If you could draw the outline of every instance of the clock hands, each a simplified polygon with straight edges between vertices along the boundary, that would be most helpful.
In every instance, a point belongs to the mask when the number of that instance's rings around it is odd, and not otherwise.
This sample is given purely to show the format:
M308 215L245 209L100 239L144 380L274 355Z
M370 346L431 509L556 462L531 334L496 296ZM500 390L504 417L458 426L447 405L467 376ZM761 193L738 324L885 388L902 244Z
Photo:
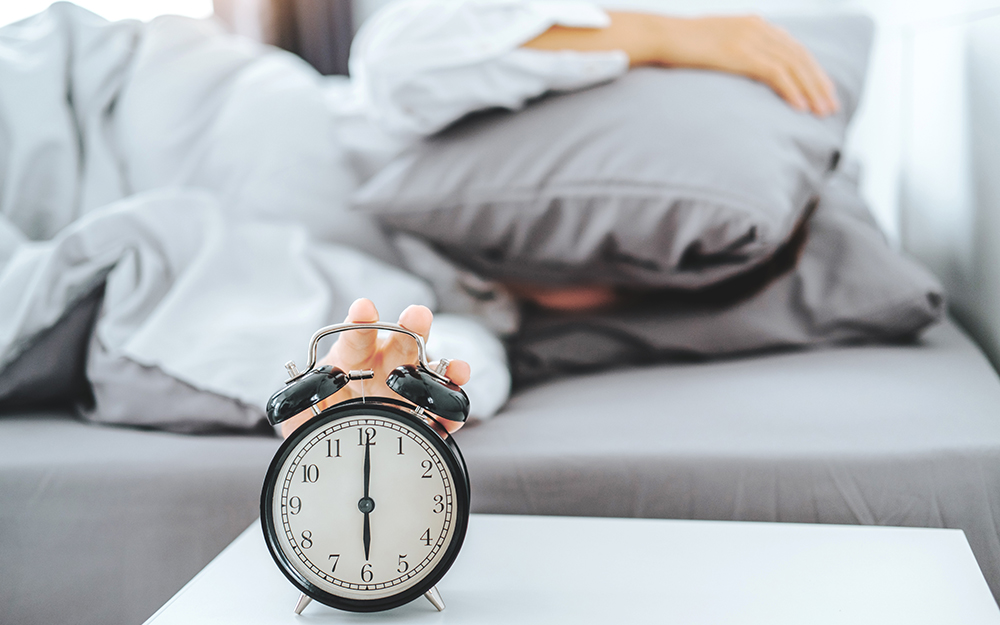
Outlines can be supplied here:
M366 561L369 561L370 539L371 541L370 526L369 514L367 511L364 515L364 530L363 537Z
M364 470L364 498L369 498L370 474L370 442L366 441L365 449Z
M368 438L365 442L365 452L363 478L364 482L364 490L362 499L358 503L359 510L364 514L363 541L366 561L369 560L371 539L370 522L369 514L375 508L375 501L369 496L370 478L370 446L371 442Z

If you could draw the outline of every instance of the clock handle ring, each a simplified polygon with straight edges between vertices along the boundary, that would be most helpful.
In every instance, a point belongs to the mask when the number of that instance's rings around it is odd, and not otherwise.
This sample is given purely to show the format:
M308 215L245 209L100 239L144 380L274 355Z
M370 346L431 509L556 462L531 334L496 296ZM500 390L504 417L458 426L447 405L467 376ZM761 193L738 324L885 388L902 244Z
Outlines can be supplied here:
M449 382L448 378L430 367L427 357L425 341L422 336L398 324L382 322L368 323L352 323L348 322L328 326L321 328L314 333L310 340L308 351L308 359L305 370L291 375L286 384L296 380L315 368L319 341L327 336L350 330L382 330L400 333L409 336L414 339L417 345L419 367L442 382Z

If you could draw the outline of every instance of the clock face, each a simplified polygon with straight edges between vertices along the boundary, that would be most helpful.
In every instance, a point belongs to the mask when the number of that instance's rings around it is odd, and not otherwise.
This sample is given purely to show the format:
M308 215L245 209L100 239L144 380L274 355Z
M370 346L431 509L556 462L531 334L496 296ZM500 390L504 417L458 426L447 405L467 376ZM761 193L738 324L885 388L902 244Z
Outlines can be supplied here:
M264 505L269 507L271 540L300 579L333 597L356 601L385 599L411 591L440 569L442 562L456 553L448 548L463 538L468 492L463 474L458 484L442 442L429 429L372 409L371 415L355 408L349 416L317 422L287 450L281 463L269 473Z

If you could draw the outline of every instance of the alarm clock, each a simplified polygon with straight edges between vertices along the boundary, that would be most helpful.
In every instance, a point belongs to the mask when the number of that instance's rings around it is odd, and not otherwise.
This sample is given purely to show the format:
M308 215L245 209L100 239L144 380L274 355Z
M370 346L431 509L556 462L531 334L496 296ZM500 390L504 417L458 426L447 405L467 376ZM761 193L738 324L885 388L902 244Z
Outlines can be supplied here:
M359 612L387 610L424 596L440 611L445 606L435 586L454 562L463 543L469 519L470 488L466 464L447 426L466 421L470 404L464 391L444 376L447 360L431 369L422 336L394 323L345 323L319 329L310 340L307 369L300 373L293 362L285 364L291 379L269 399L266 412L272 426L309 409L314 415L281 444L267 470L261 494L261 521L266 544L278 568L302 594L294 610L298 615L313 599L337 609ZM418 362L397 367L389 375L385 384L402 399L368 396L363 393L364 380L374 377L371 370L345 372L332 366L315 366L318 341L331 334L359 329L398 332L412 337L417 343ZM316 405L353 380L362 380L362 397L344 401L321 411Z

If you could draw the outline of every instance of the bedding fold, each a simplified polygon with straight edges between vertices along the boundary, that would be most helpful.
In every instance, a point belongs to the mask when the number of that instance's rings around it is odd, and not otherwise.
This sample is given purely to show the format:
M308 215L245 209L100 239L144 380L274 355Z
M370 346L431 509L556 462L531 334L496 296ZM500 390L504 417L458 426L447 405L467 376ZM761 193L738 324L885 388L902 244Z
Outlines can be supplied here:
M16 361L22 387L46 388L47 376L77 374L50 366L61 347L41 338L58 335L67 352L79 350L80 338L52 332L79 305L94 305L90 295L103 288L84 363L95 402L83 412L94 421L186 431L253 429L261 424L266 398L284 382L283 362L304 356L310 335L319 327L341 321L354 298L372 298L384 319L394 319L411 303L437 307L430 285L385 261L394 255L375 223L346 212L353 184L318 75L298 57L224 34L213 22L173 17L112 23L72 4L59 3L38 15L0 30L0 376ZM475 327L453 322L438 340L469 345L460 357L495 365L499 340ZM507 397L503 377L484 380L486 393L476 407L482 417L494 413ZM5 386L0 403L19 392ZM91 332L88 324L74 324L80 332Z

